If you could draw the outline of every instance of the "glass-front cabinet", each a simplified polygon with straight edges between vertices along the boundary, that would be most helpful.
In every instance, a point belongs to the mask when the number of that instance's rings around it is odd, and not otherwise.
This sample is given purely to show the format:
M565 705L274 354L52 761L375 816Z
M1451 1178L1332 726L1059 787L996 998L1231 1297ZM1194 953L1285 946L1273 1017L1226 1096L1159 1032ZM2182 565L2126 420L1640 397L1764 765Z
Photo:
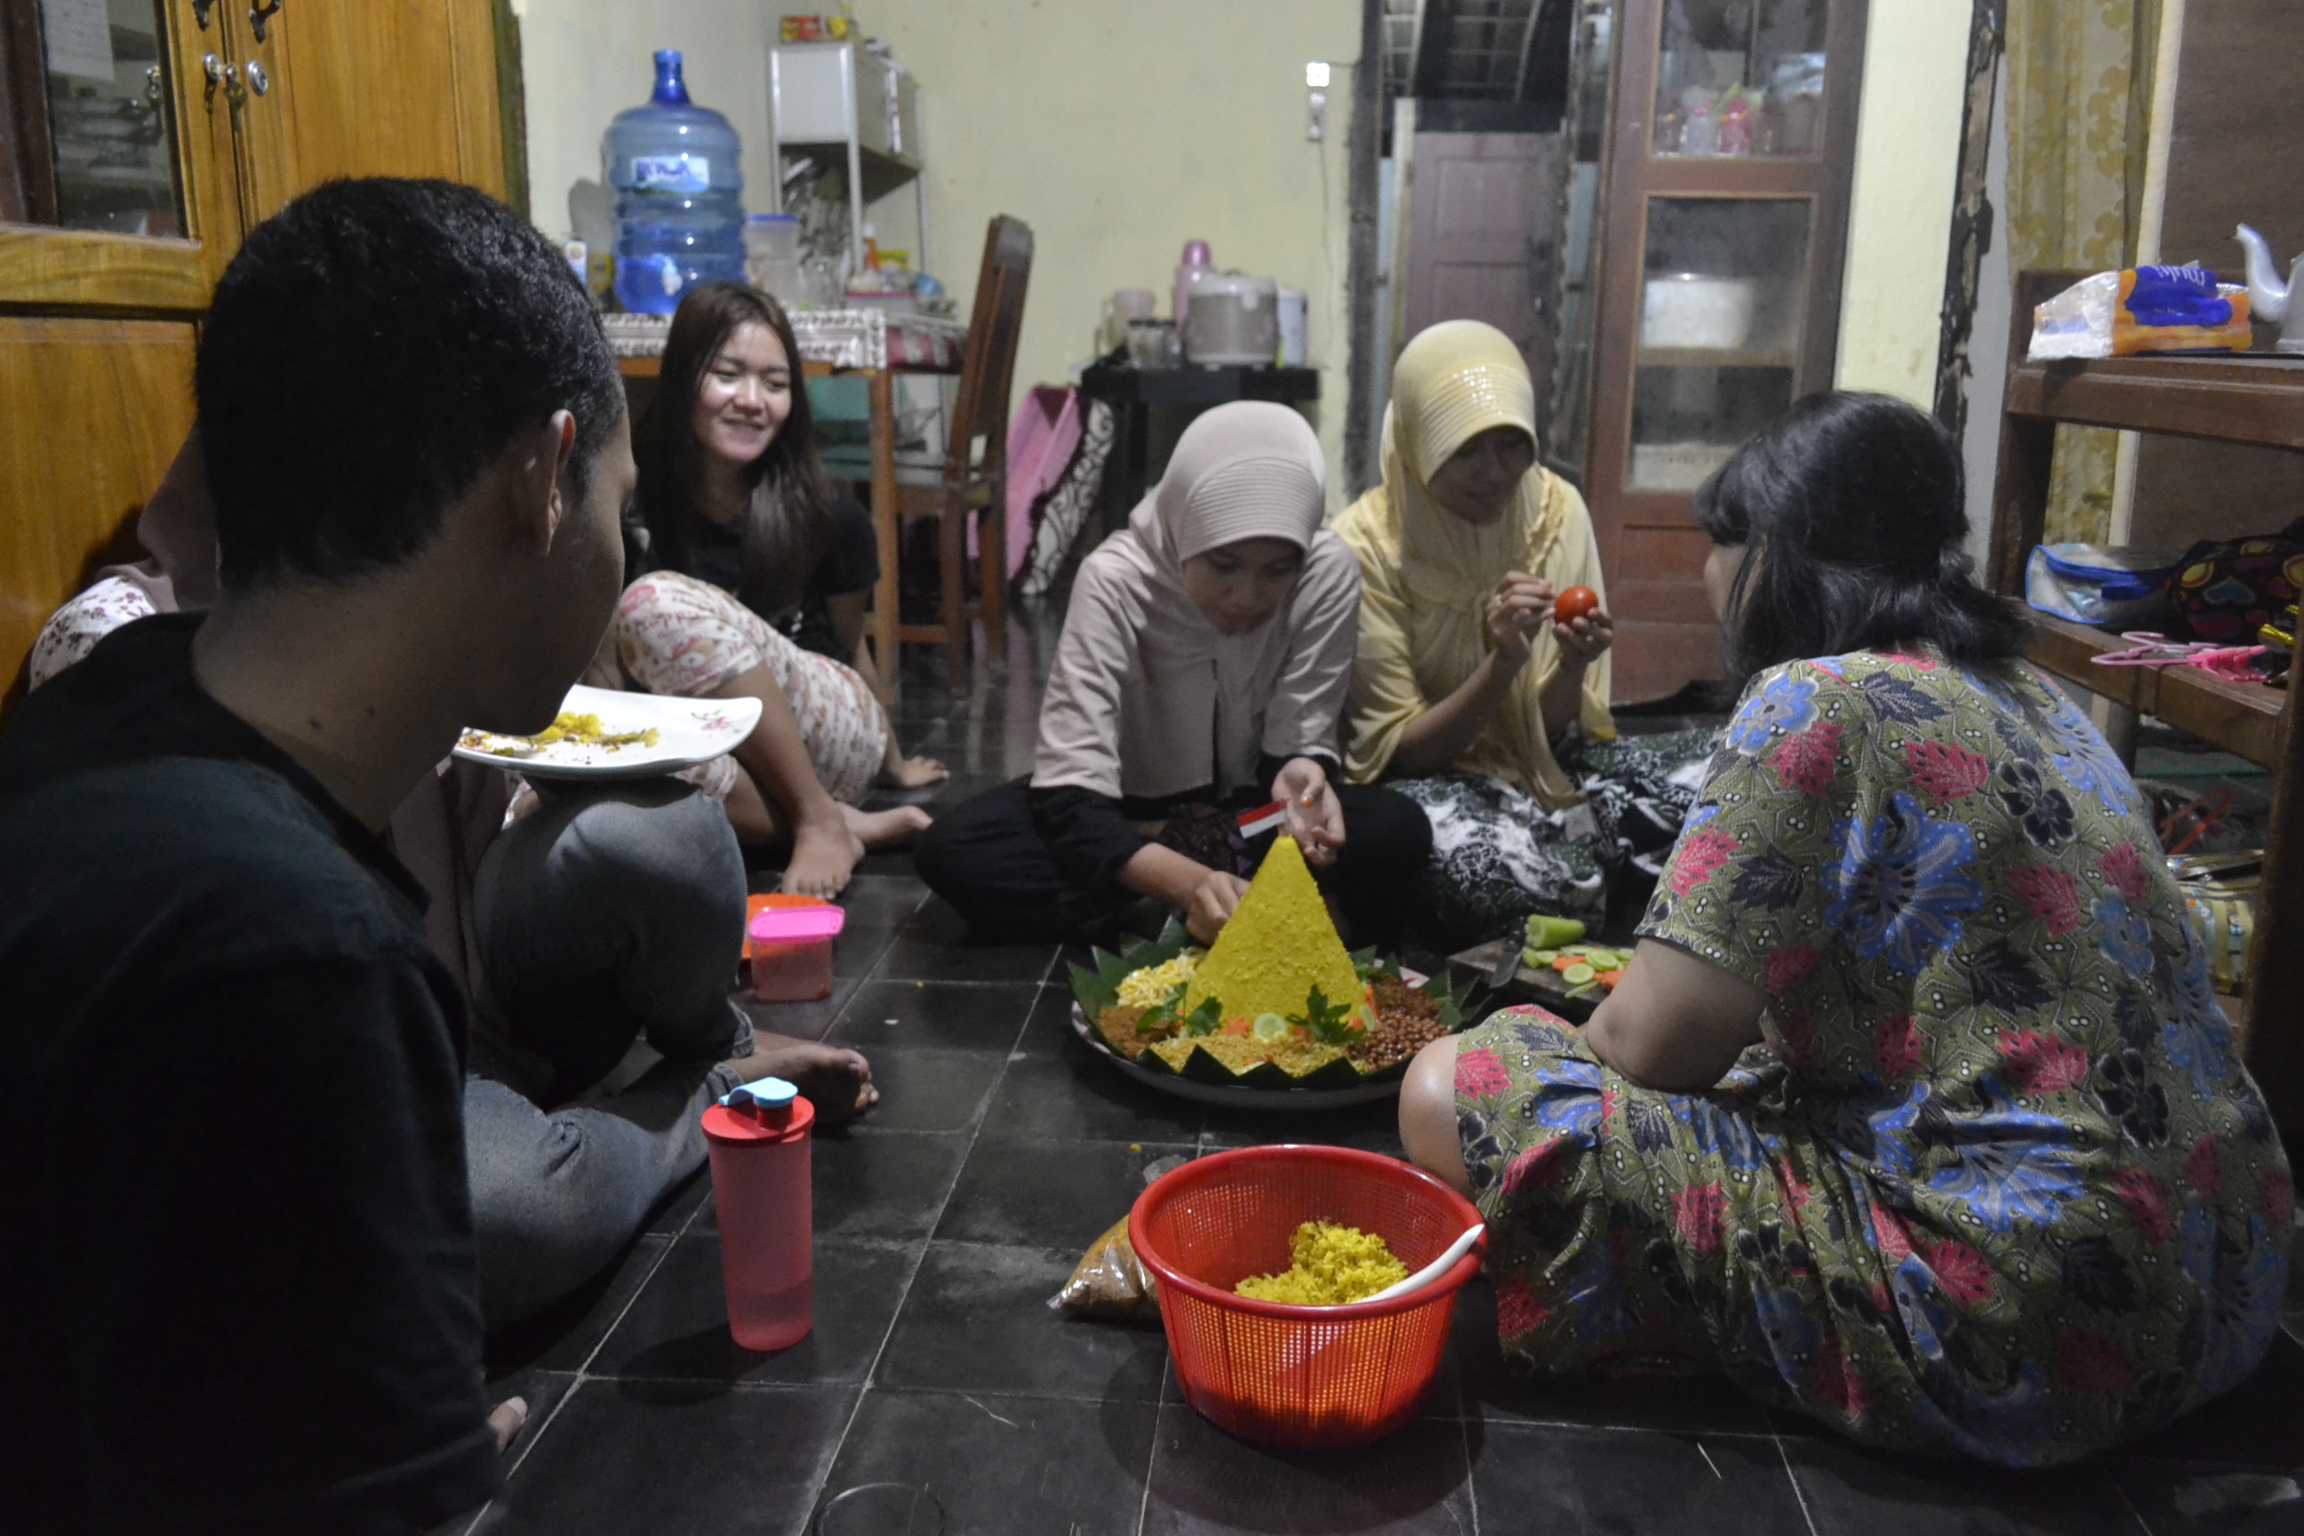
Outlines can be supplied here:
M45 155L19 156L14 221L52 224L61 228L164 237L178 235L183 225L172 110L162 58L163 22L157 0L85 0L81 3L45 6L44 103L48 142Z
M1707 543L1687 512L1693 494L1739 445L1804 394L1830 386L1865 12L1863 0L1616 0L1603 6L1613 27L1579 29L1579 45L1609 39L1613 58L1577 60L1577 90L1587 93L1607 69L1609 113L1598 193L1585 214L1599 231L1581 270L1563 274L1564 302L1579 281L1595 298L1577 310L1563 302L1560 356L1589 357L1585 369L1562 373L1552 421L1583 441L1552 446L1551 462L1578 477L1592 511L1619 633L1613 688L1622 702L1659 698L1719 673L1716 631L1699 583Z
M518 77L508 52L509 0L0 0L0 722L24 688L23 660L49 612L79 589L89 569L134 555L134 515L190 431L197 318L244 231L299 191L336 175L442 175L499 192L508 184L498 80Z

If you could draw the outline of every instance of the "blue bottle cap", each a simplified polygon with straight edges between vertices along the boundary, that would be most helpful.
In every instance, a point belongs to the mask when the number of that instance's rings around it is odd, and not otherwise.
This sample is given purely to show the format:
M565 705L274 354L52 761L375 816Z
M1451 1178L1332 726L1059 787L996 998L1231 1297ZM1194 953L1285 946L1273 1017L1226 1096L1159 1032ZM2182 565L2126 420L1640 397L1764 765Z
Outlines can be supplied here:
M797 1096L797 1086L786 1080L771 1076L741 1085L733 1089L720 1100L721 1104L733 1110L758 1109L778 1109L790 1106Z
M659 50L654 55L656 78L652 100L657 105L689 105L691 100L684 83L682 67L682 53L678 50Z

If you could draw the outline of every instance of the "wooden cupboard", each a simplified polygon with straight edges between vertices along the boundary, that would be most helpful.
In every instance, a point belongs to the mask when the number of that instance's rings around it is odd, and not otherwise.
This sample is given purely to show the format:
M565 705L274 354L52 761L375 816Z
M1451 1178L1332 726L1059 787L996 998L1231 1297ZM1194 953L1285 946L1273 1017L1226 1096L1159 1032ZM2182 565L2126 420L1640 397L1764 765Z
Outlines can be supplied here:
M1562 360L1552 417L1552 464L1579 482L1591 512L1616 624L1613 684L1619 702L1653 700L1720 673L1716 627L1700 584L1709 543L1688 514L1693 491L1741 443L1801 396L1832 385L1846 217L1867 13L1863 0L1620 0L1590 8L1576 36L1557 354Z
M76 590L129 524L192 423L192 350L208 293L247 230L300 192L332 177L383 174L448 177L504 196L508 159L500 109L495 0L0 0L0 679L19 694L23 659L48 614Z

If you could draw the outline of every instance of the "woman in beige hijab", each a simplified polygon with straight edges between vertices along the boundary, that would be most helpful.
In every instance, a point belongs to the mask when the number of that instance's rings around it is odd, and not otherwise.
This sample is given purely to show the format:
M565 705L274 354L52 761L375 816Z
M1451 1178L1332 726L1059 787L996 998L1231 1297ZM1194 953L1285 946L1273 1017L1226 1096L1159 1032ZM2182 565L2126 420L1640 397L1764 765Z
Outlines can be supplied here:
M1383 483L1345 511L1335 528L1362 568L1360 643L1348 694L1346 774L1354 783L1388 782L1424 808L1435 830L1430 914L1439 938L1472 942L1497 936L1530 911L1599 918L1627 813L1640 804L1642 841L1667 846L1687 800L1652 753L1619 746L1608 706L1612 622L1604 606L1562 622L1554 601L1572 586L1605 592L1589 516L1576 490L1536 463L1533 384L1518 350L1500 330L1474 321L1449 321L1422 331L1399 355L1383 439Z
M1322 524L1325 479L1318 441L1302 417L1280 405L1242 401L1206 412L1182 433L1164 476L1120 531L1087 556L1075 581L1043 703L1033 773L942 816L915 849L921 876L984 933L1013 937L1062 937L1092 932L1134 897L1176 908L1205 941L1227 920L1262 850L1239 834L1237 813L1285 801L1287 825L1351 927L1372 940L1400 915L1399 885L1422 867L1429 841L1416 807L1387 791L1342 784L1335 737L1353 657L1360 579L1352 554Z

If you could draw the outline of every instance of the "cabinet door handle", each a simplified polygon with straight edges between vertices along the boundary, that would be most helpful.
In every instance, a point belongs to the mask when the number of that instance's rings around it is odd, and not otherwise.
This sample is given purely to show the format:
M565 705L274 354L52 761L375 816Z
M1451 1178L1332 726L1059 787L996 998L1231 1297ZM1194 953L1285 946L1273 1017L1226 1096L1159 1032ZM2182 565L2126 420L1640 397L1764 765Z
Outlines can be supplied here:
M249 11L249 20L255 40L260 44L267 40L267 24L270 18L280 12L285 0L269 0L269 4L261 0L254 0Z
M247 87L243 84L238 67L224 62L218 55L210 53L203 56L203 65L207 81L206 96L211 103L220 86L230 105L236 113L247 94Z
M257 96L263 96L268 92L269 84L268 75L259 61L251 61L245 68L245 74L249 89Z

